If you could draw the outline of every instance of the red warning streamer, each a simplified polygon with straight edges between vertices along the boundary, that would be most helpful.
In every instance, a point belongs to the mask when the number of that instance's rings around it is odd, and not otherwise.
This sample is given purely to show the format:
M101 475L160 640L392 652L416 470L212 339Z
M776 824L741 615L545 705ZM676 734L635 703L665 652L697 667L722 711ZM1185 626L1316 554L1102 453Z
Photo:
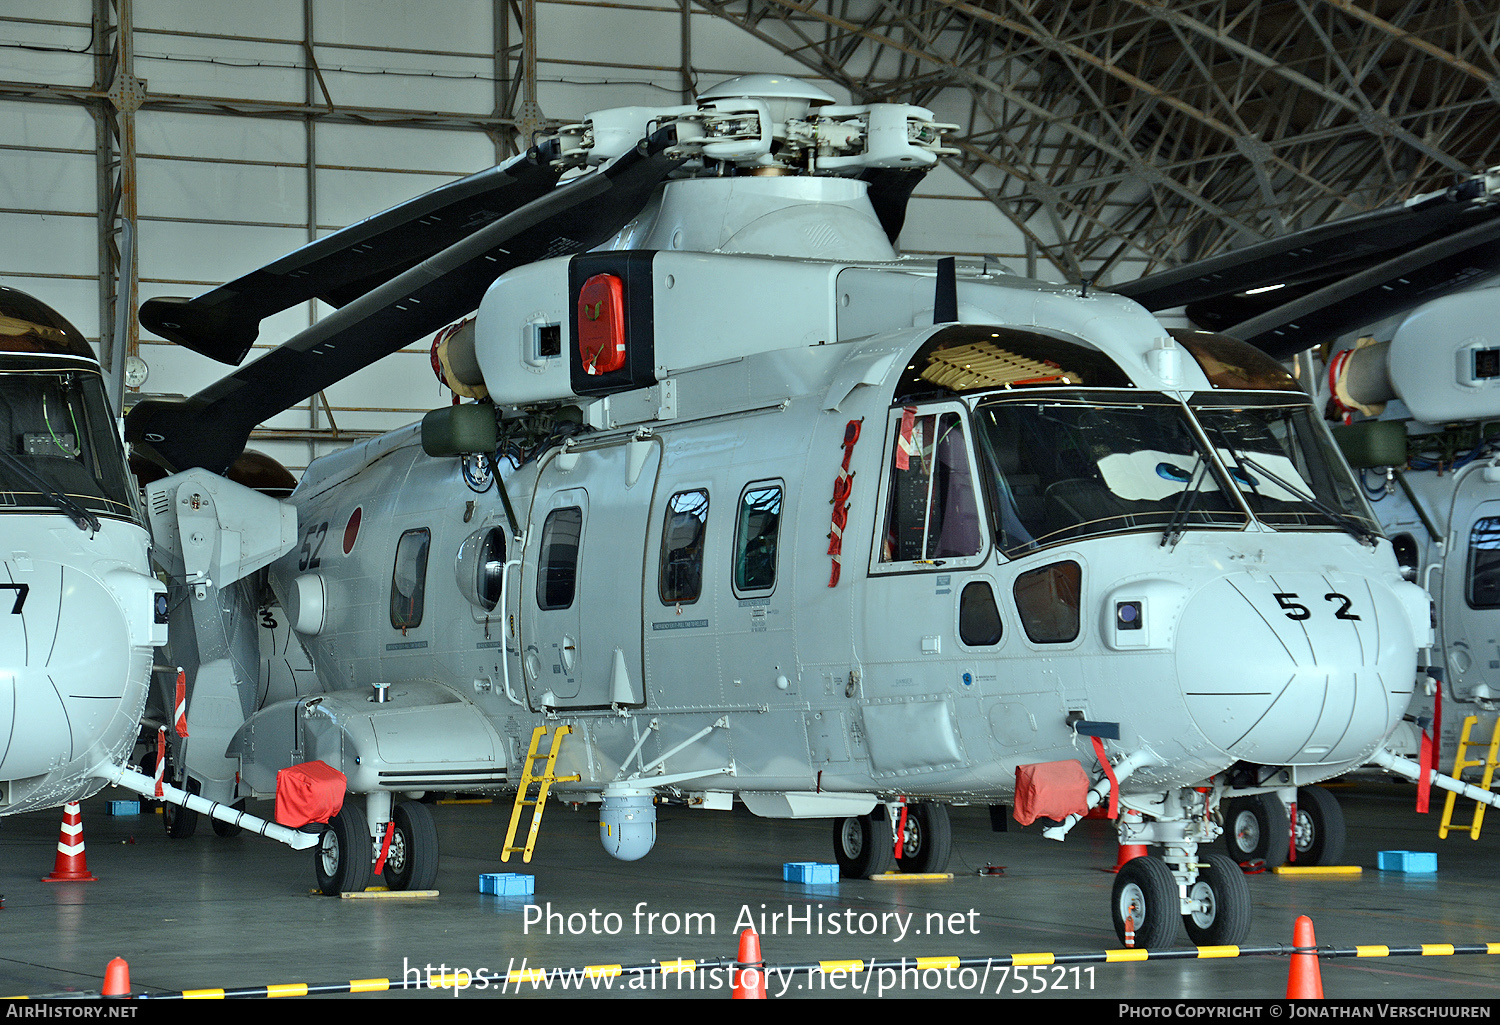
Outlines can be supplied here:
M186 725L186 696L185 673L182 668L178 666L176 681L176 694L174 728L177 736L186 740L189 736Z
M847 422L842 446L844 451L842 463L833 488L832 507L832 527L829 536L830 541L828 553L832 558L831 574L828 586L835 587L840 580L842 540L844 528L846 524L853 477L850 467L853 449L859 437L863 418Z
M166 760L166 731L164 726L158 729L157 757L156 758L154 778L155 782L155 789L154 796L159 799L164 796L163 785L163 779Z
M1108 819L1114 819L1118 817L1118 802L1119 784L1111 764L1106 755L1102 739L1096 735L1090 738L1097 758L1111 785L1109 793L1108 814Z
M386 827L378 859L372 871L377 875L383 873L393 836L394 830L394 821L387 821Z

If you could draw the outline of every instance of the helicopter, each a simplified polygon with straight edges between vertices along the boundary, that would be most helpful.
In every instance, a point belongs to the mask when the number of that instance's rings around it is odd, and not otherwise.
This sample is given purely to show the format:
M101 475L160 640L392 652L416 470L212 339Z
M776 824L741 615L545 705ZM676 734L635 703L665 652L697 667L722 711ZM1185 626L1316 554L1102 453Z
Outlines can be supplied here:
M1120 866L1109 909L1119 936L1159 948L1184 928L1196 943L1238 943L1250 928L1249 886L1229 856L1199 851L1220 836L1220 802L1314 784L1374 759L1407 710L1431 633L1428 595L1408 579L1316 409L1292 374L1259 349L1221 333L1171 328L1123 293L1018 279L987 260L901 259L894 248L912 190L946 150L931 110L898 104L841 105L814 85L775 76L744 76L704 91L692 105L596 111L507 162L366 219L195 299L155 298L140 308L143 326L238 369L190 398L143 398L126 417L127 439L164 474L145 486L159 563L170 578L173 658L188 666L187 737L172 739L171 774L213 804L289 793L289 771L328 766L336 791L294 828L318 830L314 869L323 892L430 886L440 847L424 792L518 792L537 774L556 799L598 805L602 846L623 861L646 857L656 838L656 802L831 820L834 852L845 875L942 870L949 856L951 803L1005 804L1058 840L1095 807L1115 817L1122 842L1163 849ZM362 366L435 331L433 364L455 399L416 423L314 461L284 500L224 478L258 422ZM338 309L269 353L242 365L264 316L316 296ZM264 660L286 665L275 687L258 683Z
M152 573L146 520L129 473L117 420L106 397L106 381L93 351L79 331L51 306L16 288L0 287L0 501L6 536L0 587L0 815L18 814L81 800L107 785L109 771L124 761L135 742L154 663L154 648L166 642L165 588ZM78 632L86 631L98 644L79 645Z
M164 784L152 754L142 772L129 766L144 728L154 733L165 769L165 735L174 697L186 700L158 670L155 653L168 642L167 586L155 574L149 523L113 411L123 390L124 362L117 378L107 379L91 347L74 325L48 304L15 288L0 285L0 509L7 531L0 591L0 737L0 817L79 802L108 786L124 786L152 799L189 801L211 814L214 805ZM233 823L304 849L317 839L230 808L219 813ZM166 706L153 717L148 707Z
M1439 298L1326 351L1321 362L1320 395L1351 465L1356 468L1407 577L1421 583L1433 595L1436 632L1431 684L1418 692L1404 746L1428 764L1456 765L1454 774L1485 765L1484 755L1475 753L1493 739L1500 679L1494 659L1495 568L1492 563L1499 504L1493 419L1500 410L1493 397L1500 343L1492 327L1500 313L1500 290L1482 287ZM1475 815L1470 835L1477 838L1481 815Z

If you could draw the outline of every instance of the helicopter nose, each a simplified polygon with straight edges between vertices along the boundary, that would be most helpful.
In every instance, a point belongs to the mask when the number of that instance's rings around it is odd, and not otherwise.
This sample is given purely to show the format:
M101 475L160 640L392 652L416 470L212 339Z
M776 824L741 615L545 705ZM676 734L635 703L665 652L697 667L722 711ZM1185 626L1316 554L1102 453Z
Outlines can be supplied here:
M88 756L90 760L104 756L133 739L135 716L144 700L151 659L150 647L142 647L115 592L120 589L73 567L54 565L27 575L27 590L19 612L12 612L11 591L1 592L0 651L6 654L0 666L0 780L14 780L46 774ZM135 589L148 588L142 576Z
M1177 666L1188 710L1206 737L1236 760L1277 765L1330 765L1365 759L1395 726L1406 709L1415 679L1416 647L1406 615L1391 591L1367 578L1318 574L1242 574L1221 577L1198 592L1184 611L1179 634Z

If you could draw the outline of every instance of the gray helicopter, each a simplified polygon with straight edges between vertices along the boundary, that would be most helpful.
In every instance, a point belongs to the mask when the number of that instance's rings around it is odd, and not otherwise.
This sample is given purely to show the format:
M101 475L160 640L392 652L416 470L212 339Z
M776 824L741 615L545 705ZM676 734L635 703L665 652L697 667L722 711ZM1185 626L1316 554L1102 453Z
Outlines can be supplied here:
M512 160L363 221L196 299L153 299L140 317L156 333L234 366L244 359L265 315L317 296L338 311L188 400L146 399L127 418L127 438L166 475L146 486L157 550L172 581L172 653L188 670L187 736L171 740L175 781L222 821L244 797L286 796L286 774L315 764L336 768L353 799L316 821L318 883L327 893L362 889L377 869L391 886L422 889L435 879L439 843L423 792L513 792L537 775L555 798L599 805L601 844L618 859L645 857L656 838L656 802L828 820L845 875L944 868L951 842L949 804L1008 805L1058 840L1095 807L1116 818L1122 843L1162 849L1120 866L1111 919L1141 947L1169 946L1181 922L1195 943L1239 943L1250 928L1249 888L1232 858L1199 850L1220 837L1220 802L1308 786L1377 759L1408 708L1431 632L1428 595L1409 580L1305 390L1265 352L1223 333L1167 328L1135 297L1016 278L988 261L900 259L894 247L913 187L946 150L931 111L905 105L842 105L805 82L753 75L707 90L694 105L597 111ZM437 331L434 360L456 401L412 425L315 461L284 501L224 478L257 423L371 361ZM1150 298L1181 306L1181 283Z

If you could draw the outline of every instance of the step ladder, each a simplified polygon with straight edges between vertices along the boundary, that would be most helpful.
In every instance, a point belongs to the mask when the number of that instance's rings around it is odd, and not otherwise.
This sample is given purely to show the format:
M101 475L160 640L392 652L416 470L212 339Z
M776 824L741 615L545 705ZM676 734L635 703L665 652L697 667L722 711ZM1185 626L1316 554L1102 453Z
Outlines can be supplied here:
M1497 755L1500 750L1500 717L1496 721L1486 760L1465 758L1472 727L1479 721L1477 716L1465 717L1455 757L1453 777L1460 780L1465 768L1483 766L1484 770L1480 788L1490 791L1495 769L1500 766ZM1439 830L1439 839L1445 839L1450 829L1467 829L1472 840L1479 838L1485 808L1484 804L1476 802L1473 818L1469 824L1453 824L1452 819L1457 794L1451 791L1446 796L1443 815Z
M550 747L545 756L538 753L540 744L547 731L546 726L539 726L534 729L523 767L522 774L501 858L506 863L513 852L523 852L523 862L529 863L532 857L548 793L553 783L580 780L579 774L559 778L554 775L555 763L563 738L572 731L570 726L562 725L553 730ZM528 837L523 847L514 843L523 808L532 805L533 810ZM535 776L532 771L534 764L544 759L545 766L541 774ZM532 782L540 784L535 799L528 798Z

